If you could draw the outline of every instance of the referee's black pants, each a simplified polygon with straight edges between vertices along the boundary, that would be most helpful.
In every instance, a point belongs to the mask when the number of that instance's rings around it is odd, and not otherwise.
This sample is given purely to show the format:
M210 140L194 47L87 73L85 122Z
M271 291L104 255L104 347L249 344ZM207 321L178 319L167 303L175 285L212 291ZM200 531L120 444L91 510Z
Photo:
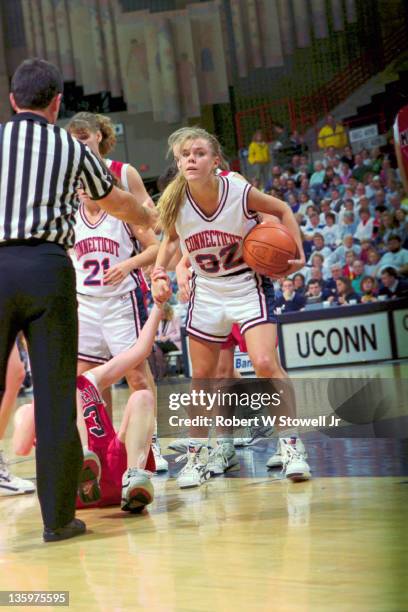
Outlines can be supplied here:
M18 332L23 331L27 341L32 370L35 407L37 486L44 526L54 529L63 526L72 520L75 514L75 506L78 478L83 458L81 445L76 425L77 310L75 286L75 273L71 262L64 249L56 244L37 241L8 243L0 247L0 396L4 393L5 377L8 357Z

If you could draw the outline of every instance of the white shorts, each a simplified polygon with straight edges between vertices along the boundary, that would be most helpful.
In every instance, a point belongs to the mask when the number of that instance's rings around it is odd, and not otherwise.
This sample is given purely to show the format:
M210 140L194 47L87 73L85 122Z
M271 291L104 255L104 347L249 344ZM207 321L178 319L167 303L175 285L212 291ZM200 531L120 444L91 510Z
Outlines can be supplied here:
M242 335L249 329L254 326L267 323L276 323L276 318L273 312L274 304L274 291L272 283L269 279L249 271L234 275L212 278L203 277L193 274L191 285L191 295L187 314L186 329L189 335L211 342L224 342L229 336L233 323L239 324Z
M78 359L93 363L104 363L114 356L131 347L136 341L147 318L147 314L141 290L138 288L121 296L105 298L77 294L78 304L79 336Z

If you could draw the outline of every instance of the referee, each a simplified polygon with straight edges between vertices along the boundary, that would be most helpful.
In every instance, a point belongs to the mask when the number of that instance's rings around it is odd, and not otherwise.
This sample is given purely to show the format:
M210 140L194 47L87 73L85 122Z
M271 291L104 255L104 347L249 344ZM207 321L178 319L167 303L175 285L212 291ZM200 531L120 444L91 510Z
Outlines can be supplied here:
M77 310L74 271L66 250L74 244L74 216L77 206L76 191L80 186L109 213L127 222L148 226L154 221L152 211L138 204L134 196L115 187L108 172L90 150L56 125L63 87L61 75L55 66L41 59L28 59L20 65L12 78L10 100L16 115L0 129L0 401L4 390L7 359L20 329L27 339L33 377L35 408L37 483L44 526L43 537L45 541L63 540L86 532L85 524L74 516L78 480L83 458L76 423Z

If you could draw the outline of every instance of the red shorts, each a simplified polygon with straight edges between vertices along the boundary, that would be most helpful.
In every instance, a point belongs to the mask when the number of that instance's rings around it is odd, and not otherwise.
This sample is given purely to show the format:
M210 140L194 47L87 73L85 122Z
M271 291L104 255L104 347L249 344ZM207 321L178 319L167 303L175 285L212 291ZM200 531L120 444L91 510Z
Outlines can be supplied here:
M85 506L77 496L76 507L80 509L95 507L101 507L115 505L120 505L121 501L122 477L127 468L127 455L125 446L116 435L111 440L104 455L99 450L97 454L101 462L102 471L100 483L101 497L99 501L93 504L87 504ZM152 449L150 449L145 469L154 472L156 468Z
M233 347L238 346L241 352L247 352L246 342L243 336L241 335L239 325L234 323L232 327L231 332L227 339L221 346L221 350L228 349Z
M99 456L101 467L101 477L100 481L101 499L94 504L84 505L77 497L76 508L100 507L120 504L121 500L122 477L127 468L127 454L125 445L120 441L106 410L97 388L86 376L78 376L77 381L77 389L81 394L82 408L88 435L88 448ZM154 472L156 468L153 452L150 447L145 469Z

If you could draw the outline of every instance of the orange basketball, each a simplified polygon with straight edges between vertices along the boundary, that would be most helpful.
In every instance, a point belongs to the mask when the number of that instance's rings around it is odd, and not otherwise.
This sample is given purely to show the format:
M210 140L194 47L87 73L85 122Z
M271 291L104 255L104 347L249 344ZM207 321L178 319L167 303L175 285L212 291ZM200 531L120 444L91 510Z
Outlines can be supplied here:
M279 223L271 222L265 222L256 226L249 232L245 238L243 248L243 256L246 263L255 271L266 276L277 278L284 276L288 271L290 267L287 260L298 259L298 249L295 241L285 226Z

